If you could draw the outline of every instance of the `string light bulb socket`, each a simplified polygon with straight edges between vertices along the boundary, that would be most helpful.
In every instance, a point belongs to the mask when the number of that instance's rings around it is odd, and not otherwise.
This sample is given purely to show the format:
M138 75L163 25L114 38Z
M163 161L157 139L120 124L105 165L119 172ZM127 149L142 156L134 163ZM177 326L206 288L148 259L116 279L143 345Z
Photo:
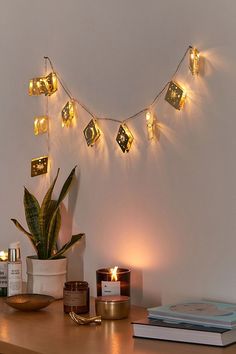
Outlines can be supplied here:
M182 109L185 103L186 97L186 93L184 89L177 83L173 81L172 80L169 84L166 94L165 99L169 104L175 108L175 109L180 110Z
M94 119L92 119L86 127L83 132L88 146L93 146L99 138L100 136L100 130L96 120Z
M121 149L123 153L128 152L129 152L130 149L133 141L134 139L132 134L126 124L125 123L120 125L116 139L117 142Z

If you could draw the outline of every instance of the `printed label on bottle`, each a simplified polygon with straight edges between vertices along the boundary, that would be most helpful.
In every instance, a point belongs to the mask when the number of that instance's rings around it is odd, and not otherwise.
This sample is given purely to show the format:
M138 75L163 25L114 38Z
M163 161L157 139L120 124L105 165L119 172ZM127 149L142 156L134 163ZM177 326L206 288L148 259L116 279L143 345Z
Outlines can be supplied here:
M120 281L103 281L101 282L102 292L102 296L111 295L120 295Z
M64 305L67 306L87 306L87 290L83 290L75 291L64 290Z
M2 262L4 261L0 262L0 288L7 288L7 262Z
M8 282L8 296L10 296L22 293L22 267L21 262L8 262L7 268Z

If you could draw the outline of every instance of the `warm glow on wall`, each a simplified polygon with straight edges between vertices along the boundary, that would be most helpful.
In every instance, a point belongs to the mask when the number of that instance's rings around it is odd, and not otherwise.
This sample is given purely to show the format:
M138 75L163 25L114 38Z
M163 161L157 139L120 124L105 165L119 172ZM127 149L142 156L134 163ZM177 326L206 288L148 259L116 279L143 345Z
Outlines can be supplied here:
M185 101L186 97L186 93L182 87L180 85L173 81L171 81L169 85L166 93L165 100L176 109L179 110L183 108Z
M48 131L48 116L44 115L46 116L35 117L34 120L34 134L37 135L45 133Z

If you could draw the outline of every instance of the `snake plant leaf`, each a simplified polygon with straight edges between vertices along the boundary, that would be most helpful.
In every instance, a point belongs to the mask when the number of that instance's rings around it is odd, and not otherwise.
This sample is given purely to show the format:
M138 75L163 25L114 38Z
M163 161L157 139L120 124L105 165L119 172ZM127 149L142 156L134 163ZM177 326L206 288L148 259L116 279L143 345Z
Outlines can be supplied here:
M41 231L43 235L44 239L45 238L49 228L49 221L54 211L52 207L53 206L51 202L53 190L59 174L60 169L58 169L57 172L57 174L53 182L47 192L42 202L40 211L39 220ZM55 210L55 206L54 204L54 208Z
M49 258L51 257L56 246L56 244L58 237L61 225L61 216L60 209L57 209L54 213L51 219L51 220L47 237L47 258Z
M57 201L55 200L51 200L49 203L47 211L47 215L46 213L44 221L45 225L45 237L46 239L49 231L51 220L54 214L57 210Z
M37 253L37 241L34 237L33 235L26 231L20 223L15 219L11 219L17 228L24 233L25 233L32 243L34 248L35 248L35 249Z
M75 166L72 170L70 174L66 180L62 188L57 202L58 206L60 205L60 204L63 200L68 192L69 188L71 184L75 174L75 170L77 166Z
M37 243L37 247L38 253L40 258L45 256L44 255L45 251L44 240L42 236L39 221L40 206L36 198L25 188L24 191L24 204L26 221L31 234L33 235Z
M71 240L65 244L64 245L57 253L50 257L50 259L55 259L59 258L67 251L77 242L86 234L83 233L79 233L81 234L72 235Z

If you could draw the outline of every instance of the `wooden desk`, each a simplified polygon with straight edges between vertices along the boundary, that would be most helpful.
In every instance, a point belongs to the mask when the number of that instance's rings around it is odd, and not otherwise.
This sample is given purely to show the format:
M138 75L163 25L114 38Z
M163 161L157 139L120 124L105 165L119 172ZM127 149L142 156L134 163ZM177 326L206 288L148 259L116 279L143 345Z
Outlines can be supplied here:
M132 338L132 329L131 320L136 320L146 315L146 311L142 308L132 307L131 314L129 319L114 321L103 321L102 326L78 326L70 319L68 315L64 315L62 301L56 301L47 308L41 311L28 313L16 311L4 303L2 298L0 298L0 354L7 354L75 354L155 354L236 354L236 344L225 348L160 341L156 340Z

